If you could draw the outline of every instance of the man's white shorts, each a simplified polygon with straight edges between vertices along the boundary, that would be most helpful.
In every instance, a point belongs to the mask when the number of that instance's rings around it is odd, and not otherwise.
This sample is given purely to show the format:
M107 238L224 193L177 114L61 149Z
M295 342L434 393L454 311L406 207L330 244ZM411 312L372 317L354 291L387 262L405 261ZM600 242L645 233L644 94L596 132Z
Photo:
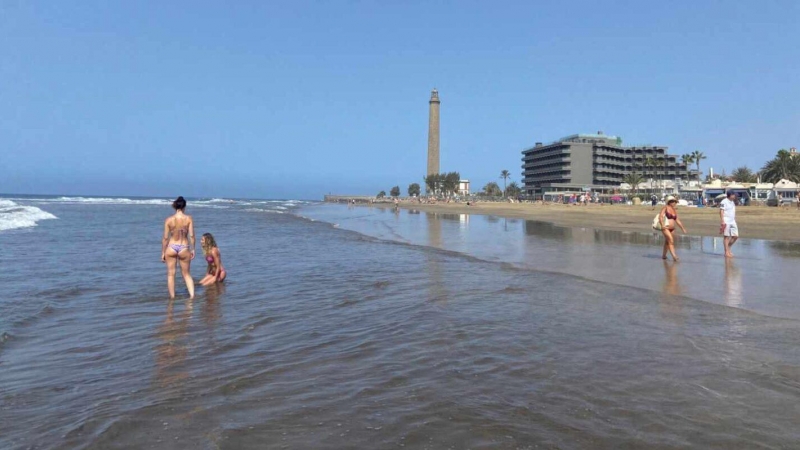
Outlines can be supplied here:
M726 223L725 229L723 233L724 237L737 237L739 236L738 231L738 227L735 221L730 223Z

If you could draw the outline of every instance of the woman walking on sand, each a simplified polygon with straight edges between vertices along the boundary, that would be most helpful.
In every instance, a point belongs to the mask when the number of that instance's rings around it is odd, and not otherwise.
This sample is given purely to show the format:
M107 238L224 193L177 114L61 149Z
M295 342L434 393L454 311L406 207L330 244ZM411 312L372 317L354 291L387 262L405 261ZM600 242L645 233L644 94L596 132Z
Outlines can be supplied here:
M222 265L220 252L212 233L205 233L201 238L201 247L208 265L206 275L199 283L203 286L207 286L215 283L224 281L227 275L226 271Z
M661 224L661 230L665 240L662 253L662 259L667 260L667 252L669 252L675 262L679 260L675 252L674 242L675 224L679 226L685 235L687 231L678 218L678 214L676 209L678 202L673 196L666 197L666 204L659 213L659 221Z
M175 298L175 282L176 266L180 264L181 272L187 287L190 297L194 299L194 283L190 273L190 264L195 255L195 237L192 217L184 213L186 201L181 195L171 204L176 213L165 220L164 225L161 260L167 264L167 285L170 299Z

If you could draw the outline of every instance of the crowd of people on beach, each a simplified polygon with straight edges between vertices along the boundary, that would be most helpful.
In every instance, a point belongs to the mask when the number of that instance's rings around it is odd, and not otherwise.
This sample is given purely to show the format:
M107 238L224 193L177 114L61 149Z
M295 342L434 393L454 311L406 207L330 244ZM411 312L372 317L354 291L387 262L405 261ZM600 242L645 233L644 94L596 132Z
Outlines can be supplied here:
M195 293L195 284L190 272L191 261L195 258L196 241L192 216L185 213L187 202L181 195L172 204L175 213L164 221L161 260L167 267L167 285L170 299L175 298L175 278L177 267L179 266L190 296L193 300ZM220 252L212 233L204 233L201 238L201 247L208 265L205 276L199 282L202 287L225 281L227 273L222 264Z

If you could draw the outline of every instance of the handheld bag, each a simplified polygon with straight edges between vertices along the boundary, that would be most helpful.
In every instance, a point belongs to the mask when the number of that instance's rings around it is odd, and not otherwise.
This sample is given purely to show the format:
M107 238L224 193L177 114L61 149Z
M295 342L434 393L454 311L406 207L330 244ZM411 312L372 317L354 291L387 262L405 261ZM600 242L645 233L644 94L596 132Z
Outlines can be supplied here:
M652 224L652 228L655 230L662 230L663 226L663 225L660 220L661 213L659 212L654 218Z

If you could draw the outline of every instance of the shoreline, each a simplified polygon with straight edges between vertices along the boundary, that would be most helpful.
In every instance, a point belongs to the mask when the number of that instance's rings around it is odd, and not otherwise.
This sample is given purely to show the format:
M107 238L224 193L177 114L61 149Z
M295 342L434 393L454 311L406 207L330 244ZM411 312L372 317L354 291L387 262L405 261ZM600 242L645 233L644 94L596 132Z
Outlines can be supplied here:
M603 205L575 206L556 204L547 205L526 203L479 203L468 206L463 203L452 203L426 204L401 201L399 207L408 210L415 210L439 214L472 214L548 222L559 226L633 232L658 232L651 228L652 219L662 206L657 206L654 212L649 206ZM749 206L737 208L737 221L742 239L757 239L793 242L800 242L800 212L794 208ZM690 236L702 236L719 237L719 209L713 208L679 207L678 213ZM386 208L392 208L392 204L375 203L371 206Z

